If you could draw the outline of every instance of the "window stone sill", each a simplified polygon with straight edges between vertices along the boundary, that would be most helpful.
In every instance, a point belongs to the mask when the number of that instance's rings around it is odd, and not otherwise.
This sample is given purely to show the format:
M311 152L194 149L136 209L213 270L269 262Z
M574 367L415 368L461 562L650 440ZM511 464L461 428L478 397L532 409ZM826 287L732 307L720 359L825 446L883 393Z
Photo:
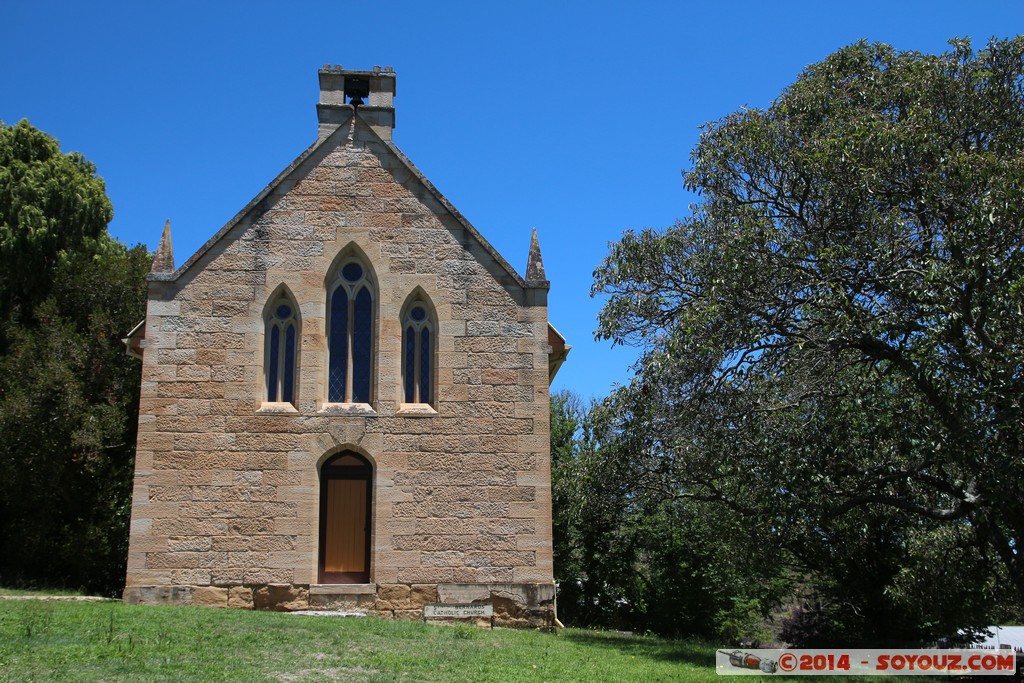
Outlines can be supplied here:
M377 590L377 586L374 582L367 584L313 584L309 586L309 595L348 595L375 594Z
M296 414L299 412L293 404L285 402L263 402L257 410L257 414Z
M395 415L409 417L430 417L437 416L438 412L434 408L428 404L418 403L400 403Z
M376 416L377 414L371 405L366 403L325 403L319 411L319 414L334 415L357 416Z

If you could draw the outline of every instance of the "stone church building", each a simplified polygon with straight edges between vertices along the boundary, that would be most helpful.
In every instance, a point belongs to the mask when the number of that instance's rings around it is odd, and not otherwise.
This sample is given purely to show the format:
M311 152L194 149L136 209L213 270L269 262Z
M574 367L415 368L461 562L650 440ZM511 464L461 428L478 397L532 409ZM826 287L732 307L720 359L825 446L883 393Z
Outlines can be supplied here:
M125 341L142 360L142 389L125 600L137 604L173 603L268 609L359 609L393 617L420 618L429 603L490 603L499 623L550 625L554 617L549 439L549 383L570 348L547 320L548 284L534 232L524 277L511 266L393 144L395 75L391 68L356 71L327 66L320 70L319 138L189 259L175 269L168 224L150 274L147 316Z

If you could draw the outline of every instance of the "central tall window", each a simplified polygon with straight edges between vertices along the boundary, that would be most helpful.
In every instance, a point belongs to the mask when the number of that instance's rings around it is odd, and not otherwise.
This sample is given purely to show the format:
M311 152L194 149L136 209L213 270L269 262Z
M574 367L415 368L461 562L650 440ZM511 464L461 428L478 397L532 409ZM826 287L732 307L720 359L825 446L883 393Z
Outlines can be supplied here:
M330 290L328 312L328 403L367 403L371 402L373 354L374 294L367 267L354 256L344 260L337 270Z

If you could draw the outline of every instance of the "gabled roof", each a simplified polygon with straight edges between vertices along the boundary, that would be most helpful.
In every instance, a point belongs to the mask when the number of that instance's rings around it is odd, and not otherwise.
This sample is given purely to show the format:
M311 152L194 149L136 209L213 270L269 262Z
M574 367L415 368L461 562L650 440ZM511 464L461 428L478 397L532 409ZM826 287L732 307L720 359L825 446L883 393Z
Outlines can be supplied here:
M549 322L547 327L548 331L548 343L551 349L549 353L549 384L553 380L559 369L568 356L572 346L567 344L563 335Z
M121 340L125 346L127 355L138 359L142 359L146 329L146 320L143 319L130 331L126 337Z
M339 125L337 129L316 142L304 151L269 184L175 271L167 273L151 272L146 278L151 281L175 281L196 263L246 217L255 210L282 185L290 181L299 179L302 165L322 149L332 146L339 146L337 138L342 136L347 121ZM380 144L384 145L444 208L510 276L522 288L547 287L548 282L528 283L481 234L390 140L385 140L358 116L354 116L354 125L360 125L362 130L368 131ZM356 109L343 104L342 108Z

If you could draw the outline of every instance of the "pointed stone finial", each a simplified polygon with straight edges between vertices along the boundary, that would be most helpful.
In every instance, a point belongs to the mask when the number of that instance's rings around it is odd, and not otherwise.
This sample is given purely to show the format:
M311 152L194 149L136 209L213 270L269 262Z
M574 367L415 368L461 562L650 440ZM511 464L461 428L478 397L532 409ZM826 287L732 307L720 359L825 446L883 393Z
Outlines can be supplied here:
M171 235L170 221L168 219L165 224L159 245L156 251L150 273L173 273L175 269Z
M546 282L546 277L537 234L536 228L533 228L526 272L526 282Z

